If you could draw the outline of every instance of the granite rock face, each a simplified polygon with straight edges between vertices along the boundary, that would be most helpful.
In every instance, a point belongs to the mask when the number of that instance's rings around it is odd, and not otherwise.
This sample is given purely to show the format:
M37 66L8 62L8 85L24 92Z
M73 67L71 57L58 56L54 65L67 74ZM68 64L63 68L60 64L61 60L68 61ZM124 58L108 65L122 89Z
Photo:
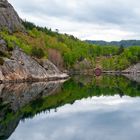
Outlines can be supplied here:
M44 67L48 74L52 75L61 74L63 74L59 71L61 70L58 70L58 69L53 63L48 60L42 60L41 65Z
M20 48L16 47L15 48L12 53L11 59L5 58L4 63L0 68L0 78L1 82L14 81L20 82L27 81L39 81L50 80L63 79L68 77L68 75L66 74L61 73L54 64L53 64L48 60L43 60L43 61L42 65L34 59L23 52Z
M2 72L5 78L5 80L16 80L33 79L44 79L48 77L47 73L43 67L42 67L34 60L29 56L27 55L21 50L17 47L16 47L13 52L11 59L6 59L3 66L2 67Z
M6 0L0 0L0 29L2 29L6 27L10 32L18 31L20 30L24 30L24 28L22 24L22 21L19 17L17 13L14 9L12 5Z

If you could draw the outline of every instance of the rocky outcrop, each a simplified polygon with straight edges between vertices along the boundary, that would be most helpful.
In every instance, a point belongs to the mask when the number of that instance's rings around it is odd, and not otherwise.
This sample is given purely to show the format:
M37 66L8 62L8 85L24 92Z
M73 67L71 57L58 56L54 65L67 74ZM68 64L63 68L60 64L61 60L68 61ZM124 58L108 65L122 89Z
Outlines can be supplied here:
M129 67L129 68L123 71L123 73L140 73L140 63L138 63L134 65Z
M48 60L42 60L41 63L42 66L44 67L48 74L52 75L61 74L63 74L59 71L61 70L58 70L58 69L53 63Z
M41 60L41 64L43 68L45 68L46 71L49 76L50 81L52 79L54 79L53 77L57 78L56 79L60 79L58 78L62 79L66 77L67 77L69 76L65 73L62 73L52 62L47 59L43 60Z
M23 52L20 48L16 47L15 48L12 53L12 57L10 59L6 58L4 62L3 66L0 67L0 79L2 82L6 82L10 81L15 82L32 81L40 81L53 80L66 78L69 76L66 74L64 74L59 71L49 60L43 60L42 66L40 63L39 63L34 59Z
M24 28L22 24L22 20L21 20L11 4L6 0L0 0L0 29L2 29L6 27L10 32L18 31L20 30L24 30Z
M3 66L2 67L2 72L5 78L5 80L16 80L33 79L44 79L48 77L48 75L44 68L42 67L34 60L29 56L27 55L21 50L17 47L16 47L13 52L11 59L6 59Z

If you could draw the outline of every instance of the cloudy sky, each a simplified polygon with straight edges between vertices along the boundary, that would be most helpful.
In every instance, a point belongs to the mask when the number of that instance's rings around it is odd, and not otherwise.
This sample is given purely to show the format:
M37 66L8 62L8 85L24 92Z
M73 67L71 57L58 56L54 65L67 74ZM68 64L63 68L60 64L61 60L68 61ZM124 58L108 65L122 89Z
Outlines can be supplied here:
M114 40L131 39L140 39L140 0L22 0L24 1L16 0L9 0L18 12L21 17L36 24L41 26L45 26L53 29L53 30L57 29L61 32L71 34L83 40L87 39L96 40L103 40L110 41Z

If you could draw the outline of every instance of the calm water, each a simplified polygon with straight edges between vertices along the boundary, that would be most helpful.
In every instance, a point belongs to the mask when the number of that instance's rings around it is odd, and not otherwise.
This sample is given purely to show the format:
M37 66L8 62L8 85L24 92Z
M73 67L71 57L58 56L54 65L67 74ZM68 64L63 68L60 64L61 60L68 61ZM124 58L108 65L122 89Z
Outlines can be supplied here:
M45 83L23 84L13 85L0 85L0 139L17 140L85 140L138 140L140 136L139 129L140 131L140 88L139 77L128 76L127 78L122 76L104 76L100 77L76 76L66 81L53 82Z

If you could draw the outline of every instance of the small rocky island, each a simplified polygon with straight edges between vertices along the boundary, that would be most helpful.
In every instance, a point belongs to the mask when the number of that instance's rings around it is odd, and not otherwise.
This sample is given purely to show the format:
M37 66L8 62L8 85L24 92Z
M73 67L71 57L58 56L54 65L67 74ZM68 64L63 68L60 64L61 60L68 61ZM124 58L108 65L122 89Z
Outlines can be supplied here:
M15 48L10 52L12 54L11 55L7 57L8 56L2 55L7 53L8 49L6 41L2 38L0 36L0 56L1 60L0 71L0 81L1 83L6 82L16 82L35 81L44 81L51 80L64 79L68 77L68 75L61 72L53 63L46 59L37 59L30 56L23 52L21 48L20 50L20 46L16 46L15 44ZM2 30L5 28L11 33L18 31L27 33L26 32L26 31L23 25L22 26L22 21L10 3L6 0L0 0L0 30Z

